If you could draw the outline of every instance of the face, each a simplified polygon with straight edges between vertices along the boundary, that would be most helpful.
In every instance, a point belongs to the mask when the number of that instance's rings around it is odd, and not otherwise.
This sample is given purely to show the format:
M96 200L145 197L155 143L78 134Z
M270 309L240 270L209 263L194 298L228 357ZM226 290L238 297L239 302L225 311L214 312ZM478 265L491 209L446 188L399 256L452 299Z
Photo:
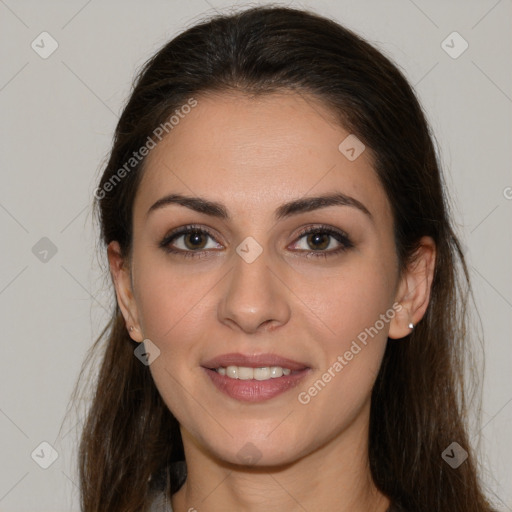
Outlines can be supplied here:
M183 435L213 457L235 463L251 459L259 464L283 464L295 461L327 443L338 443L353 422L367 425L371 390L379 369L388 338L407 335L407 321L415 320L397 302L406 296L407 279L399 275L390 204L374 170L369 148L354 159L349 147L339 145L350 134L332 120L326 107L312 98L289 93L267 95L257 98L231 94L197 97L198 103L147 156L145 171L135 199L133 214L133 251L127 269L115 274L116 292L128 325L136 326L134 340L149 339L161 352L149 367L160 394L181 425ZM209 202L182 201L177 195ZM324 203L311 199L328 195Z

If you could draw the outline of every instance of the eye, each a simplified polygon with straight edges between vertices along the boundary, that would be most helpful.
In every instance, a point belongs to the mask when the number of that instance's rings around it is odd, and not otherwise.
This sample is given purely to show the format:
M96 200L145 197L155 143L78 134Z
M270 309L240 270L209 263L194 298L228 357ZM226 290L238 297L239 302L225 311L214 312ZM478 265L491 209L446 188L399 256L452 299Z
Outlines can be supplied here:
M307 257L325 257L338 254L353 247L353 245L346 233L328 226L318 226L304 229L299 235L299 240L304 239L303 247L299 250L306 252Z
M195 226L192 225L179 228L168 234L160 243L160 247L170 253L176 253L188 257L192 256L199 257L202 251L212 249L222 248L221 244L212 244L208 245L208 238L214 240L213 236L208 230Z
M215 238L208 230L202 227L194 225L189 225L178 228L167 235L164 238L159 244L162 249L169 253L185 257L205 258L212 249L217 250L223 247L221 244L216 243ZM299 241L303 239L303 244L295 242L295 245L302 245L297 252L301 253L305 253L306 257L324 257L336 255L353 247L353 245L346 233L328 226L307 227L299 233ZM213 242L207 243L210 238Z

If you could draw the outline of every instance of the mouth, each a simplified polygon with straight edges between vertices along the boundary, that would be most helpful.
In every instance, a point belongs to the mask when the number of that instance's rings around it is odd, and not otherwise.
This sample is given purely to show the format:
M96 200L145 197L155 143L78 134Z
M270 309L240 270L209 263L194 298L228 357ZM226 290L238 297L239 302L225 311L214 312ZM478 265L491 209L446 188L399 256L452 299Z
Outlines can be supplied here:
M293 372L288 368L284 368L280 366L267 366L254 368L250 367L230 365L226 367L219 367L214 369L218 374L232 379L265 381L274 378L281 378L283 375L288 376ZM301 370L296 370L293 373L296 373Z
M248 402L259 402L271 399L295 387L312 369L306 364L271 354L264 354L249 356L241 354L225 354L204 363L202 367L216 388L233 399Z

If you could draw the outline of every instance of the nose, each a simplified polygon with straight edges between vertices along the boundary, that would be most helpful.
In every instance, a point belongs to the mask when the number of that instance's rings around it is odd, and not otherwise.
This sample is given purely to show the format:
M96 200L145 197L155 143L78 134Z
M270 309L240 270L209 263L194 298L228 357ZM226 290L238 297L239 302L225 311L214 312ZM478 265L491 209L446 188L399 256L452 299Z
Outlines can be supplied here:
M234 268L229 272L225 291L218 307L218 318L220 322L241 330L246 333L255 333L260 330L265 331L273 330L287 323L290 317L290 307L288 299L290 293L285 284L287 280L275 265L272 269L265 250L257 259L249 263L237 255L234 259Z

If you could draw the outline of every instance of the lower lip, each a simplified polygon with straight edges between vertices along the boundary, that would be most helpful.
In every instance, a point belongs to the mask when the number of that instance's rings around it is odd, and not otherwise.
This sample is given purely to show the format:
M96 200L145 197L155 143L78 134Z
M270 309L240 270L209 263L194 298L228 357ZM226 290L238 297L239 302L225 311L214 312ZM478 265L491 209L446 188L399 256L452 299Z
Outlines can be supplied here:
M248 402L261 402L270 399L283 393L295 387L306 375L310 369L304 369L291 373L287 376L278 377L262 381L252 379L248 380L232 379L232 378L220 375L217 371L207 368L203 368L214 384L218 389L232 398L238 400Z

